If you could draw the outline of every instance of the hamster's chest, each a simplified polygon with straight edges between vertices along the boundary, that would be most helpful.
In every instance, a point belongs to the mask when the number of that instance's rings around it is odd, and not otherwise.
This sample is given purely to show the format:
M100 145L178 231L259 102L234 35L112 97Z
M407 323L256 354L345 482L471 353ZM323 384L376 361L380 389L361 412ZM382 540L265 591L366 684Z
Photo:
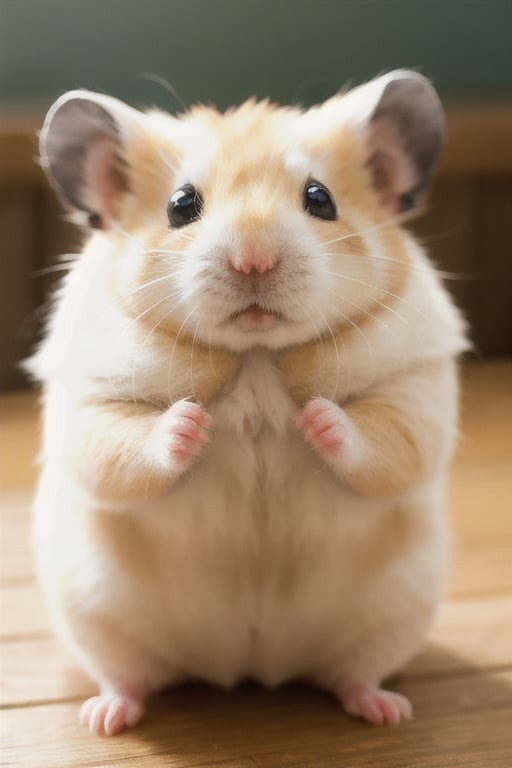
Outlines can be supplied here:
M280 372L272 356L263 350L255 350L245 357L236 375L206 407L213 419L210 441L199 460L174 488L162 504L171 506L178 514L182 507L186 508L186 522L193 526L206 517L211 523L217 516L220 528L225 525L232 536L238 525L244 530L262 525L262 517L272 516L272 510L277 503L282 507L293 507L292 499L309 480L315 481L315 476L322 467L320 460L305 443L301 434L294 424L294 419L299 409L288 393Z
M284 382L276 364L270 356L262 350L256 350L245 358L235 378L226 386L224 391L212 406L212 413L217 431L221 434L231 432L239 438L245 438L250 441L257 440L262 432L274 433L277 438L283 437L289 432L297 407L286 390Z

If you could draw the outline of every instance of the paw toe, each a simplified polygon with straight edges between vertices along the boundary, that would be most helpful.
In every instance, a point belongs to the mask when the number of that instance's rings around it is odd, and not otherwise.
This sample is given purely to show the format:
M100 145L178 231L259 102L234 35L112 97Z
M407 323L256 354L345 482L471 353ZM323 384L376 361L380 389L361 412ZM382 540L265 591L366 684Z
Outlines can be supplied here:
M403 719L408 720L412 719L412 707L407 698L397 693L380 689L376 689L366 686L357 686L350 690L342 698L343 706L347 713L354 716L363 718L368 722L375 725L381 725L385 724L396 725Z
M91 733L101 736L113 736L128 727L133 727L140 719L144 711L141 703L120 694L113 694L93 697L84 703L80 712L80 723L89 727Z

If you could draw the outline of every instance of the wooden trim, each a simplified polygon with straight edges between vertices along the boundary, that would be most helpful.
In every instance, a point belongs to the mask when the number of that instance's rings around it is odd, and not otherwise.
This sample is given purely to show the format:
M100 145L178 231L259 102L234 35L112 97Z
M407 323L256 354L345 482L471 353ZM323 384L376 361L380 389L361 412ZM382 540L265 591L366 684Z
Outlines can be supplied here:
M440 172L448 174L481 175L499 175L512 173L512 103L508 104L483 104L448 106L446 112L448 141L441 163Z

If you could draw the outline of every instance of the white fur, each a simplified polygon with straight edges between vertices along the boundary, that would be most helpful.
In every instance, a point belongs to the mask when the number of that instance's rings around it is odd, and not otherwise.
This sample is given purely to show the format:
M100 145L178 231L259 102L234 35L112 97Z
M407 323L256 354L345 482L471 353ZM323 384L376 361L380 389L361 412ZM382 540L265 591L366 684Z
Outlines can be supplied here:
M445 554L444 468L428 486L411 493L411 502L425 506L425 534L421 543L387 573L379 573L361 592L352 576L368 531L396 500L377 501L360 498L333 482L322 462L303 442L293 423L296 408L283 388L269 352L258 350L248 353L240 376L211 409L217 427L210 447L190 473L164 500L134 511L154 545L154 557L162 562L161 579L147 590L120 570L108 552L97 551L94 541L86 537L80 521L91 504L62 469L59 441L66 426L65 406L74 407L64 384L49 383L43 476L36 505L39 569L59 626L97 680L117 676L122 668L132 683L148 679L154 686L185 676L199 677L228 686L247 674L269 684L304 675L333 686L356 657L361 637L368 645L361 672L378 678L393 671L419 645L439 594ZM425 262L417 258L422 270L416 273L404 312L411 326L391 315L386 319L401 342L395 347L382 326L375 326L368 337L375 356L371 376L382 380L408 360L450 355L461 345L445 295L433 280ZM105 612L120 628L119 644L108 649L82 635L84 621L94 624L96 611ZM110 376L112 346L96 336L86 348L75 343L75 372L87 370L87 349L95 350L95 361ZM55 333L41 353L40 364L55 344L54 362L58 365L59 333L67 334L77 325L76 304L70 299L66 313L62 303ZM356 391L370 376L367 347L362 339L351 353L350 388ZM167 379L159 376L160 364L149 356L147 367L153 374L146 382L148 398L167 397ZM454 437L453 391L446 391L447 453ZM63 612L61 592L75 590L76 606ZM384 639L371 633L383 622L394 624ZM126 633L138 643L135 657L123 640ZM110 307L99 305L95 314L109 317ZM415 309L431 313L424 324ZM403 605L405 593L414 605ZM450 320L454 326L450 333L445 332Z
M121 306L112 300L106 266L110 256L108 236L96 234L65 283L46 340L30 365L44 385L46 402L42 476L35 507L38 566L56 624L92 675L103 685L122 683L154 687L192 676L228 686L249 675L271 686L293 677L306 677L334 690L351 678L378 681L398 668L420 645L439 597L444 571L446 540L444 509L446 463L456 435L456 379L448 372L437 400L414 377L415 367L429 361L450 360L465 346L463 325L417 244L407 241L413 266L404 296L353 337L349 348L337 350L338 387L331 397L341 403L372 388L377 393L395 377L398 394L408 398L412 390L432 418L444 425L439 465L427 483L396 498L372 499L353 493L336 480L324 461L307 446L293 422L298 409L287 391L277 365L276 350L316 337L320 327L340 321L335 309L349 315L366 304L368 293L347 248L346 279L331 276L329 249L309 233L304 212L281 211L268 235L289 261L280 286L281 306L293 321L260 336L223 323L241 299L233 290L220 301L207 291L217 273L222 283L225 251L233 240L229 210L205 222L196 240L184 252L176 279L184 303L180 310L182 320L200 296L202 316L192 315L187 328L199 338L240 351L241 369L210 406L214 424L210 443L200 459L163 499L110 511L97 499L91 499L65 468L68 416L84 397L168 404L190 392L191 366L174 367L170 383L171 352L154 343L152 334L129 321ZM91 533L89 516L110 514L135 520L159 570L158 578L142 579L129 571ZM377 527L393 516L398 504L411 509L411 526L422 530L406 550L361 579L360 560ZM381 248L379 233L360 218L366 246L377 258ZM307 160L299 153L288 161L302 173ZM205 253L213 266L207 281L201 270ZM330 285L339 294L334 309L325 296ZM375 270L375 280L385 283L386 262ZM205 165L214 149L213 142L205 146ZM306 276L302 284L293 279L301 269ZM155 287L152 300L166 294ZM132 287L127 265L126 291ZM163 301L162 316L170 307Z

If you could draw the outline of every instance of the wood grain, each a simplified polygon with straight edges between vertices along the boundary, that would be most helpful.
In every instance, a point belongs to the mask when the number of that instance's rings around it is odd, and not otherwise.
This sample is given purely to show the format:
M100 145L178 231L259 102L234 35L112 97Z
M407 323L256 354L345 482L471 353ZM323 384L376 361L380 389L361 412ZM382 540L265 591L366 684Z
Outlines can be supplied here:
M512 755L510 724L512 716L511 673L484 674L445 680L425 680L414 685L416 700L416 720L396 728L374 728L346 717L333 699L318 692L294 686L272 693L248 686L233 693L188 688L159 696L152 704L143 724L138 729L110 740L92 739L76 722L78 703L70 702L7 710L4 716L4 751L8 766L42 768L119 765L201 768L250 765L266 768L279 766L335 768L395 768L464 766L468 768L506 768ZM412 695L412 689L404 684L400 689Z
M35 474L33 461L37 451L37 406L34 394L11 394L1 398L3 455L1 536L0 615L2 765L23 768L276 768L488 768L509 768L512 764L512 361L472 365L464 368L461 437L451 476L451 498L454 556L449 594L426 646L392 684L413 699L416 720L395 728L374 728L346 717L332 697L298 685L269 693L255 686L243 686L230 694L198 685L164 693L152 700L143 723L132 732L107 740L92 737L76 723L81 700L95 688L53 635L36 585L32 558L29 508Z

